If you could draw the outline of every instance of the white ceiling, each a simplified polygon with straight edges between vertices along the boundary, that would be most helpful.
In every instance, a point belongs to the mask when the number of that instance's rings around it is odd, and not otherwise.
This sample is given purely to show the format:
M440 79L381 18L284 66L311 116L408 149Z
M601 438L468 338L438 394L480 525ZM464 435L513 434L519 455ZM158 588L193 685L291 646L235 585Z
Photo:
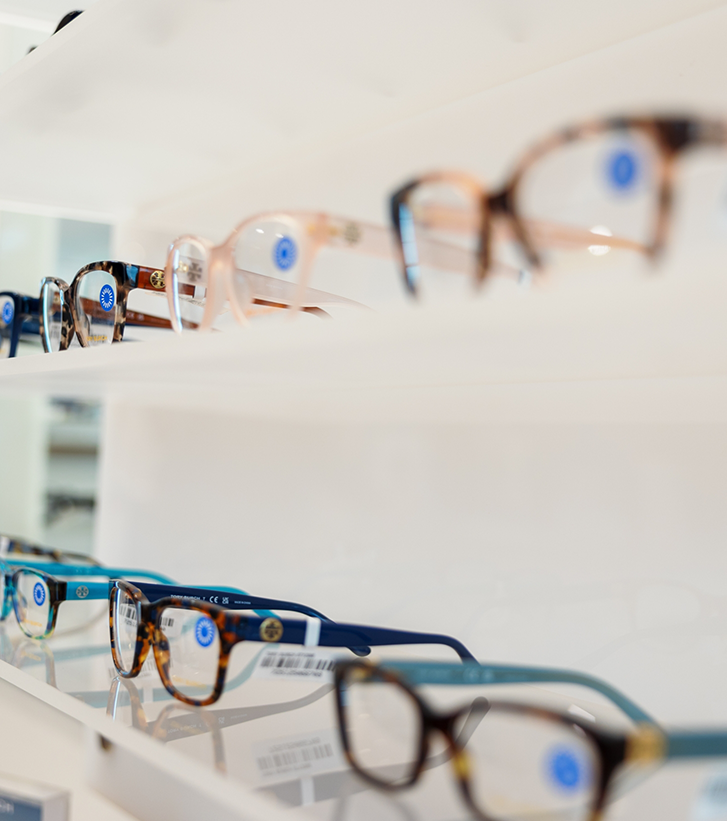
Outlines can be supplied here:
M403 119L723 4L717 0L485 0L397 0L370 0L365 4L341 3L337 0L279 0L273 4L247 0L103 0L0 77L0 148L6 160L0 167L0 206L48 207L67 213L89 212L119 217L234 171L257 171L275 161ZM0 2L0 10L58 16L65 12L54 0Z

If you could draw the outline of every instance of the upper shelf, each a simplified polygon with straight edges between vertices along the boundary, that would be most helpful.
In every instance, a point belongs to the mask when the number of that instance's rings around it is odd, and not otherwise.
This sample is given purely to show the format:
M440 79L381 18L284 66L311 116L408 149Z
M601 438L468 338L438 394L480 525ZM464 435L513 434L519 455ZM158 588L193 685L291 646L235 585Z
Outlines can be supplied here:
M612 282L590 290L580 287L506 291L457 305L409 307L327 321L306 317L289 322L282 318L260 318L249 328L208 335L189 332L180 338L167 331L158 331L158 340L7 360L0 363L0 388L4 391L32 391L57 396L114 397L176 407L182 405L282 419L411 421L488 422L661 421L722 422L727 411L727 328L723 320L727 283L690 277L680 280L656 278L620 286Z
M53 209L62 214L119 219L238 170L253 175L283 158L304 157L307 152L447 104L493 86L722 5L718 0L621 0L596 5L575 0L557 0L548 4L444 3L434 0L408 0L395 4L374 0L364 7L323 0L302 3L201 3L194 0L102 0L0 77L0 149L7 160L0 170L0 206Z

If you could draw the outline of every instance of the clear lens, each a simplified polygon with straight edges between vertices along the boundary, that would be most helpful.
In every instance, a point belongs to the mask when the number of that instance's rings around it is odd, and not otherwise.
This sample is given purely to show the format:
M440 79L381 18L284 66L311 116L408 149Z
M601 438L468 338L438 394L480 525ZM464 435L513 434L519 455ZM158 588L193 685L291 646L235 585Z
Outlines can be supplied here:
M44 578L35 572L22 569L15 576L14 602L16 617L21 628L26 635L34 638L45 637L50 627L50 595L48 587Z
M344 686L343 696L344 700L346 733L351 756L360 770L382 783L393 785L407 783L413 776L420 756L422 725L418 705L408 692L396 684L381 681L374 678L356 681L355 671Z
M6 570L0 565L0 620L4 620L9 615L7 611L5 597L6 599Z
M240 232L233 250L234 268L232 275L233 295L239 311L246 311L254 297L262 298L272 303L291 305L294 301L303 266L306 239L304 226L296 219L285 215L254 220L244 226Z
M216 625L204 612L194 609L168 607L163 610L159 626L167 641L169 649L169 677L174 688L184 696L197 700L204 700L213 693L219 667L220 653L220 636Z
M116 313L117 293L116 281L110 273L102 270L92 270L82 275L78 280L75 301L77 321L76 331L87 346L110 344L113 340Z
M481 212L477 199L473 193L450 182L425 182L413 189L405 204L399 205L399 217L401 236L408 279L423 299L438 300L470 296L473 292L480 244Z
M474 804L487 816L509 821L536 818L541 821L587 821L594 803L600 776L599 756L593 742L576 726L538 715L508 710L494 705L481 720L468 728L470 734L464 745L472 766L470 782Z
M53 282L43 282L41 293L41 309L44 330L43 343L46 352L59 352L61 345L61 339L64 313L66 309L64 292Z
M524 174L517 192L517 207L533 243L549 266L559 271L583 271L644 266L646 248L653 242L657 216L659 155L656 146L640 133L623 130L603 133L564 144L543 155Z
M12 340L12 333L14 324L15 308L14 300L11 296L5 295L0 295L0 358L6 358L10 355Z
M180 240L173 245L170 256L169 268L166 272L166 276L171 276L173 287L172 312L176 319L178 328L182 330L197 328L201 322L204 311L206 292L208 285L208 253L201 243L191 240Z
M114 595L113 623L114 629L113 639L116 647L115 662L121 671L127 673L133 669L135 657L139 622L139 606L129 594L120 588L116 588Z

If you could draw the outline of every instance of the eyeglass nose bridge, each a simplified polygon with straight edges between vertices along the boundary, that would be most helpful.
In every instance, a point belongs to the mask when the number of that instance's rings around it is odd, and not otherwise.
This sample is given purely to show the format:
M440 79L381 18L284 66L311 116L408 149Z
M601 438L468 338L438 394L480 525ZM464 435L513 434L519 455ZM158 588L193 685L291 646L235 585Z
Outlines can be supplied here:
M214 322L219 316L226 300L235 305L235 296L232 292L232 270L234 266L233 252L227 245L212 247L208 252L207 267L207 277L206 304L200 330L210 330ZM237 318L242 322L246 321L241 311L242 316ZM244 306L240 306L244 312Z
M482 265L486 266L485 271L489 273L493 267L493 239L496 233L493 229L496 222L504 223L505 235L510 233L519 247L520 252L530 266L539 269L543 267L543 259L536 249L517 214L514 204L514 194L512 188L507 187L487 198L486 205L482 212L486 214L485 223L481 242L486 243L486 248L481 249Z

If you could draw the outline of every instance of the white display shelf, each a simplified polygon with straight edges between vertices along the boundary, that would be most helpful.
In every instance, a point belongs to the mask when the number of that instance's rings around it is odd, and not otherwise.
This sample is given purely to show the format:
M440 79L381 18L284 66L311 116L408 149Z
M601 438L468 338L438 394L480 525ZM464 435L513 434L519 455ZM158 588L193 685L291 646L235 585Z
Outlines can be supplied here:
M158 332L157 340L20 358L0 362L0 389L68 397L114 398L141 403L225 410L275 419L439 421L443 422L722 421L727 410L727 332L721 307L727 303L727 283L682 279L657 279L588 290L538 288L436 308L417 306L326 321L306 317L294 321L261 319L248 327L210 334Z
M111 661L106 630L93 629L81 632L71 642L67 639L47 643L27 641L14 624L2 630L3 651L0 666L1 678L83 725L88 731L87 779L90 785L139 819L197 819L211 812L218 818L234 821L282 820L285 816L275 803L254 793L238 782L224 778L212 767L207 767L145 735L107 717L104 702L108 695L108 687L99 691L99 681L108 682L108 665ZM63 691L63 683L71 681L82 691L73 695ZM104 652L88 657L84 654L87 647L99 646ZM80 661L74 659L67 647L80 648ZM43 732L36 727L36 741L42 744Z
M87 629L70 636L39 642L25 639L14 624L3 630L0 677L84 725L88 731L88 784L140 819L193 821L210 816L228 821L282 821L290 818L347 821L415 819L433 821L466 816L448 760L428 770L418 787L396 794L379 793L357 778L347 765L338 740L330 679L278 680L252 675L237 686L231 670L227 689L218 704L206 709L188 708L166 695L155 670L144 672L128 686L114 677L104 629ZM687 817L696 803L712 800L714 777L725 774L717 759L701 765L684 767L671 765L658 772L644 771L610 809L607 817L632 820L652 816L656 806L669 807L659 815L667 820ZM473 688L431 688L427 696L443 707L481 695L540 703L562 711L583 710L600 724L627 727L627 719L585 689L550 685L503 685ZM260 661L260 653L279 652L279 646L254 647L249 643L234 650ZM42 744L42 733L35 731L34 741ZM301 754L316 747L318 756Z
M0 149L14 160L0 170L0 203L5 207L41 207L97 219L119 219L239 170L253 177L265 167L347 139L576 57L720 6L718 0L619 0L598 8L573 0L514 8L471 2L456 7L434 0L408 0L395 6L380 0L356 9L325 0L308 3L202 3L191 0L103 0L0 77Z

